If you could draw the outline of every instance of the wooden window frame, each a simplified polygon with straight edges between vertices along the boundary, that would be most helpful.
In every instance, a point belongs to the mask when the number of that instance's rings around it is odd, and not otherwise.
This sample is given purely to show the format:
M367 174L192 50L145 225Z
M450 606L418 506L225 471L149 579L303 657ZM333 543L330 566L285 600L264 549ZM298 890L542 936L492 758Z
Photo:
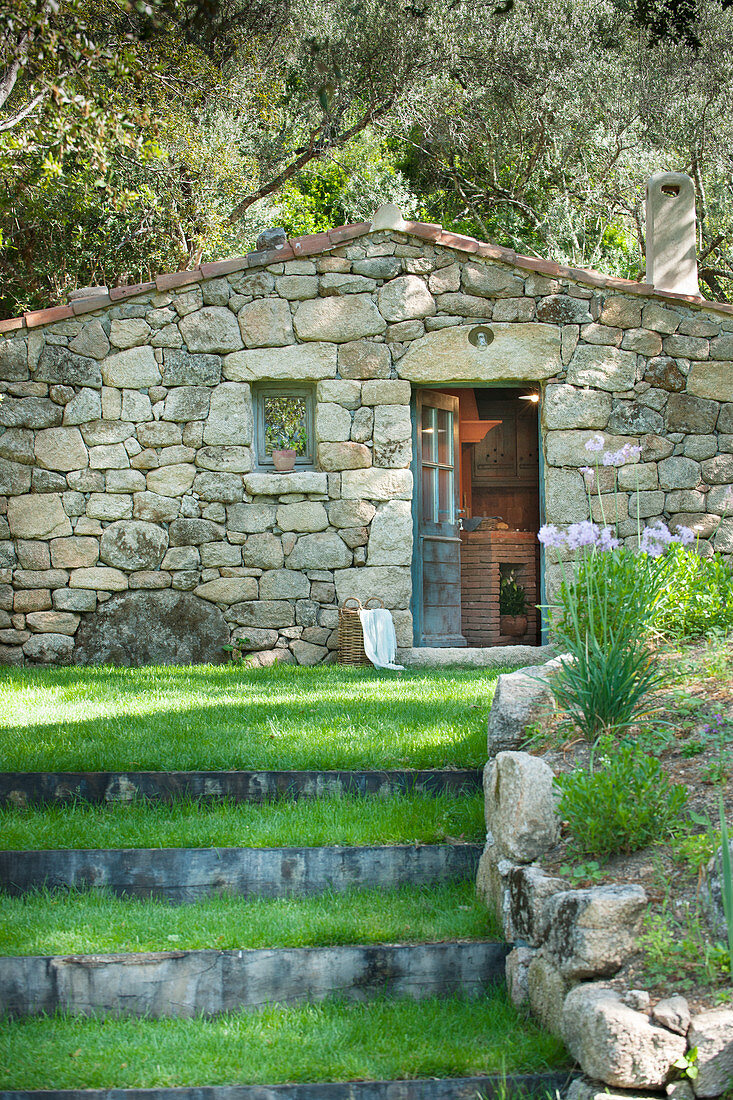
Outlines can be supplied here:
M306 408L306 432L307 436L306 455L296 455L295 468L313 468L315 464L315 388L306 384L275 383L262 382L253 384L254 438L256 463L259 468L274 469L272 457L265 454L265 433L264 402L267 397L291 397L304 399Z

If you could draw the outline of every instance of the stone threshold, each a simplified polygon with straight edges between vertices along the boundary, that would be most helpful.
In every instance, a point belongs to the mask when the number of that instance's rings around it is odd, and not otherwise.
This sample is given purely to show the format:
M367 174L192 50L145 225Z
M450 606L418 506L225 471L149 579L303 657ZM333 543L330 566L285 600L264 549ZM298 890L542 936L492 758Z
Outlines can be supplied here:
M395 945L350 945L319 947L176 951L74 956L29 956L0 958L0 1001L6 1014L19 1017L64 1012L83 1014L193 1018L199 1014L212 1015L246 1009L256 1010L267 1005L316 1002L332 996L358 1002L382 996L421 998L440 996L480 997L487 987L503 982L508 945L496 942L470 941Z
M137 1088L14 1090L0 1090L0 1100L478 1100L505 1100L510 1097L514 1100L542 1100L557 1093L562 1096L575 1075L570 1071L532 1074L519 1074L384 1081L356 1081L290 1084Z
M386 795L418 792L435 795L472 793L482 788L482 769L438 769L418 770L394 769L390 770L323 771L269 770L193 771L0 772L0 805L28 806L71 801L94 803L128 802L140 797L165 801L184 798L212 800L231 799L237 802L258 802L279 798L315 798L348 795Z
M556 655L556 651L550 646L510 645L505 646L452 648L418 647L410 649L398 650L397 661L409 667L422 668L456 666L496 668L520 668L532 665L540 665L545 663Z
M181 904L221 893L264 898L310 896L330 890L337 892L359 887L390 888L402 885L424 885L475 877L483 845L454 843L438 845L406 845L349 847L262 848L74 849L0 852L0 888L15 896L37 888L105 888L120 896L157 897Z

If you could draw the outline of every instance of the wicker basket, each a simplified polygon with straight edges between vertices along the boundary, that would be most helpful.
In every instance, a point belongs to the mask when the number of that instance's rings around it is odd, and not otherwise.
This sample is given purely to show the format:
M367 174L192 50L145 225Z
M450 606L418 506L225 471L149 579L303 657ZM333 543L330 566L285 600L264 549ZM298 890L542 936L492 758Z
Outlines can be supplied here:
M345 599L339 610L338 657L339 665L358 666L371 665L371 661L366 657L363 641L363 632L359 612L374 602L383 609L385 605L379 597L370 597L363 605L355 596Z

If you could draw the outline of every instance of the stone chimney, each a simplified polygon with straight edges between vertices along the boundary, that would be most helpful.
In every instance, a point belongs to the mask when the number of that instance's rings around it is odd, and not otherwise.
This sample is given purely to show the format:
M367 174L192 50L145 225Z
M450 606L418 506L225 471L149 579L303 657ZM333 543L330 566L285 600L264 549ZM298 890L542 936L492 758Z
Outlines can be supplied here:
M646 198L646 282L659 290L699 296L696 253L696 223L694 186L690 177L683 173L659 172L648 179Z

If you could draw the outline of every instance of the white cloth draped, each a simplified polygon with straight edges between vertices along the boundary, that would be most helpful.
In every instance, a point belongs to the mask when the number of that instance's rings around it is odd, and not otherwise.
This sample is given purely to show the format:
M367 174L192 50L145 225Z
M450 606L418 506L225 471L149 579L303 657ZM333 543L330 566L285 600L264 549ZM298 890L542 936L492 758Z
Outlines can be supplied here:
M396 638L393 620L389 610L381 608L379 609L361 609L359 613L362 627L364 642L364 649L367 657L375 667L402 671L405 667L394 663L396 652Z

